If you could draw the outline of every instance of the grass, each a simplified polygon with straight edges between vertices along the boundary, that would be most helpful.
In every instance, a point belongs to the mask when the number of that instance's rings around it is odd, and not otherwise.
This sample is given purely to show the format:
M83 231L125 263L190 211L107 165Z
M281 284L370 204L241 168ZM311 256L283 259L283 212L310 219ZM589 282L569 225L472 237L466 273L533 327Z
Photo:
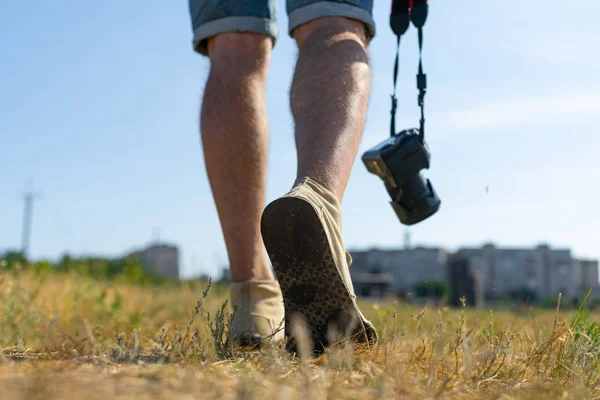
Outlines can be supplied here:
M295 359L279 348L269 347L259 351L243 352L236 348L228 335L227 328L231 313L227 304L227 288L205 282L176 283L152 286L100 281L78 274L0 272L0 399L46 399L50 398L123 399L177 398L308 399L318 398L345 399L397 398L460 399L484 398L497 399L536 399L540 398L581 399L600 398L600 329L595 322L598 318L583 307L575 312L537 310L527 307L510 310L420 308L391 301L379 303L361 302L361 309L376 325L381 339L375 348L354 350L342 344L317 359Z

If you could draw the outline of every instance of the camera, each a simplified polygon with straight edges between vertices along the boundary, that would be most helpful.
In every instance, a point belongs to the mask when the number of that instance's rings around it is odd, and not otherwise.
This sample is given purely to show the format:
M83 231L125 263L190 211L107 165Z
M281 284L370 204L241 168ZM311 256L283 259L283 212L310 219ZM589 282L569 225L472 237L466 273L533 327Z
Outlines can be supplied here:
M380 177L383 181L392 201L390 202L401 223L405 225L414 225L433 215L439 210L441 202L430 181L422 176L420 171L429 168L431 156L427 145L420 133L419 129L414 128L399 132L364 153L362 159L368 171Z

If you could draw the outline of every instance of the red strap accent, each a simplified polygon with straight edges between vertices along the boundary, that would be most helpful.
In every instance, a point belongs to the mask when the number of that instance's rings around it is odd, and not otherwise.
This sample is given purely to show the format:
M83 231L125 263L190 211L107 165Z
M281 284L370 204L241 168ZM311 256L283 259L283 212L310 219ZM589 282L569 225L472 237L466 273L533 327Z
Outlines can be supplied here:
M409 0L409 10L410 10L414 8L414 0Z

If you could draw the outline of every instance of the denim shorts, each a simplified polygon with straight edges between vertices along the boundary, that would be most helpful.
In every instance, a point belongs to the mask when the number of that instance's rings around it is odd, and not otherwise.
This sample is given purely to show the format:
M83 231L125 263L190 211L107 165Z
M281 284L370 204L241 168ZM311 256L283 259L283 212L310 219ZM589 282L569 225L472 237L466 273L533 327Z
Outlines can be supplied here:
M195 50L201 54L207 55L207 39L213 36L228 32L247 32L262 33L270 36L275 44L278 35L277 20L276 0L189 0L189 7L194 36L193 42ZM286 0L286 9L289 21L288 28L288 35L292 33L293 29L305 23L318 18L335 16L351 18L365 23L369 40L375 35L375 25L372 15L373 0Z

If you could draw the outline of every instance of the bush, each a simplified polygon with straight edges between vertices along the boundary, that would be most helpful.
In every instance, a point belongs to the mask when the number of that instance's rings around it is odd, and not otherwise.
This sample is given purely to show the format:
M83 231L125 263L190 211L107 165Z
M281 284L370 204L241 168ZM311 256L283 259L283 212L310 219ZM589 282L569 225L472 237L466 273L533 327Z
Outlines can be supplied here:
M416 285L414 291L416 296L419 298L435 297L438 298L447 296L449 293L449 287L447 283L442 281L426 281Z
M8 252L0 256L0 270L6 270L16 272L22 270L28 270L40 275L45 275L49 273L74 273L81 275L99 279L118 280L129 283L150 284L161 284L172 281L170 279L161 276L151 271L145 270L137 257L132 256L123 258L113 259L109 259L94 257L89 257L76 259L66 254L56 263L46 260L30 263L23 259L20 252Z
M25 263L26 260L23 258L22 253L14 251L9 251L0 257L0 269L12 271L21 269Z

